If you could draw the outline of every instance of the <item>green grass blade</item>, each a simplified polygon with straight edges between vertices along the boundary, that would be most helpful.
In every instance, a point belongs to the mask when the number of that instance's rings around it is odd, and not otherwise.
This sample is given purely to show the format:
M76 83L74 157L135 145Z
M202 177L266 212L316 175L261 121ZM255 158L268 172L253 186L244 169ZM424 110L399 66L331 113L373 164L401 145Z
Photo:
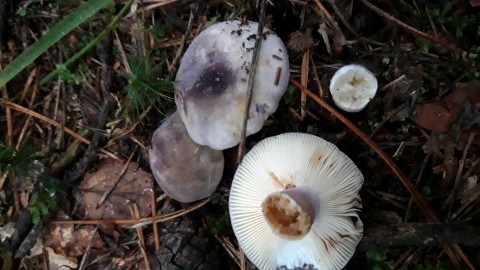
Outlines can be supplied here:
M44 35L36 42L14 59L5 69L0 75L0 87L4 85L24 69L49 48L75 28L95 14L101 9L114 4L114 0L89 0L89 1L76 10L70 13L57 23Z
M94 39L85 46L78 52L67 60L64 64L60 64L68 68L70 66L75 63L79 60L99 42L109 34L116 26L122 17L126 14L134 0L129 0L113 19L108 25L105 30L104 30ZM40 85L42 86L52 79L60 73L61 68L59 65L57 68L46 76L40 81Z

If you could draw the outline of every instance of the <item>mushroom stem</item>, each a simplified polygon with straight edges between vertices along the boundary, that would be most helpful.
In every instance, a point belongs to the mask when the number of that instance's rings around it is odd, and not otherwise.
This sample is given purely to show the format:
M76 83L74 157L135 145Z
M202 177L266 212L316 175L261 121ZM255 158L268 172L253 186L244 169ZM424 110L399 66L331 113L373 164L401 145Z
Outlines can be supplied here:
M301 187L296 187L277 192L275 192L267 196L262 205L262 210L265 217L273 232L279 236L288 239L297 240L302 238L309 232L315 218L318 202L315 202L311 193L308 189Z

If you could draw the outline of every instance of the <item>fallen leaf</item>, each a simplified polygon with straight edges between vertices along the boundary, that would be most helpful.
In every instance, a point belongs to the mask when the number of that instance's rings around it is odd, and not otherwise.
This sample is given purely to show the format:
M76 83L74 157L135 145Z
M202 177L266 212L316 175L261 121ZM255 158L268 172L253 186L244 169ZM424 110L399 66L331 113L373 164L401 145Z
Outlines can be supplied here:
M470 5L473 7L480 7L480 0L470 0Z
M73 224L61 225L53 225L53 224L48 227L48 231L44 237L44 246L49 247L57 253L65 254L68 257L73 257L80 256L84 254L94 235L95 227L92 225L88 225L82 226L77 229L76 230ZM91 247L93 249L102 250L105 248L105 244L97 233ZM67 215L62 213L58 219L61 220L71 220Z
M13 222L8 222L8 223L1 227L0 228L0 242L2 242L6 240L6 239L11 237L15 231L15 223Z
M84 208L88 219L100 219L107 220L132 218L128 205L132 203L136 203L141 217L145 217L151 215L151 208L153 188L153 180L151 175L140 168L138 163L131 162L123 175L121 175L125 165L117 161L111 159L107 159L98 165L97 171L86 174L80 185ZM114 188L108 197L101 205L96 207L106 191L110 190L117 181L118 185Z
M480 81L474 81L467 83L459 83L453 91L440 102L434 102L417 105L414 113L411 119L415 121L421 127L432 131L443 132L449 131L452 125L456 123L459 128L462 129L469 128L472 124L477 123L480 118L478 107L480 104Z
M45 246L45 250L48 256L48 259L49 269L64 270L76 269L78 267L78 263L76 258L71 258L67 257L64 255L55 253L55 252L52 248L46 247Z
M427 104L417 105L414 113L411 118L414 121L423 128L434 131L439 132L445 132L449 130L450 125L452 118L452 116L448 110L442 104L432 102Z

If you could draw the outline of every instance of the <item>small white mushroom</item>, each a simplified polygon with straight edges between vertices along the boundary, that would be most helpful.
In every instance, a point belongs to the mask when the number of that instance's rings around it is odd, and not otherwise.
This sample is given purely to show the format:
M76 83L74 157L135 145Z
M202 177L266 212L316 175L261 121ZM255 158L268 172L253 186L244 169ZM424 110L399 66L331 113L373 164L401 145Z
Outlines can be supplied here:
M252 263L262 270L279 269L325 269L334 270L343 268L351 257L362 236L363 225L357 213L362 204L358 193L363 183L363 176L352 161L334 145L316 136L300 133L287 133L277 136L268 138L260 142L246 155L235 174L230 192L229 207L232 226L240 246Z
M254 22L235 20L220 23L210 26L202 32L194 39L182 58L176 77L175 90L175 101L180 114L192 139L199 144L220 150L232 147L238 144L241 136L245 108L247 100L246 94L251 62L258 24ZM258 132L262 127L265 120L276 110L288 84L289 74L289 65L287 52L281 39L272 31L265 29L262 38L253 86L252 102L248 113L247 136Z
M214 192L221 179L224 166L224 159L222 151L215 150L208 147L196 144L189 136L181 119L177 112L168 117L160 127L153 133L151 147L149 150L149 158L150 164L153 174L159 185L165 193L174 199L183 202L190 202L202 199Z
M332 78L329 87L334 103L343 110L349 112L358 112L365 108L366 106L375 95L378 87L377 79L373 73L361 65L352 64L344 66L337 71Z

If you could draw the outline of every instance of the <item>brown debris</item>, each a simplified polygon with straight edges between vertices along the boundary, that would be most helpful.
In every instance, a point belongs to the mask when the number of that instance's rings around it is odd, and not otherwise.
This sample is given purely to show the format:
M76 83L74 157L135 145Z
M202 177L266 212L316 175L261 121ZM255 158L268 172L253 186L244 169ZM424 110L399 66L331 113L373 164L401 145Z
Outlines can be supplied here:
M476 114L474 108L480 104L480 81L475 81L468 83L464 83L458 84L455 90L440 102L432 102L417 106L413 115L411 118L420 126L428 130L439 132L448 132L453 124L458 124L460 128L468 128L475 123L478 124L480 120L480 116ZM473 107L471 112L465 110L470 107Z
M52 249L55 253L64 255L67 257L75 257L83 255L85 252L94 235L95 227L92 225L87 225L76 228L73 224L59 225L53 224L49 226L48 231L44 237L44 246ZM105 249L105 244L97 234L92 244L92 249L101 250ZM66 220L71 219L65 214L60 214L59 219Z
M290 37L286 44L286 47L289 52L293 57L294 58L304 54L307 50L311 49L314 45L314 41L312 37L304 33L299 31L295 31L290 34Z
M130 218L131 216L127 206L132 203L137 203L141 218L151 215L151 194L153 191L153 180L150 174L142 170L137 163L131 162L123 175L121 175L124 164L108 159L99 164L97 171L86 174L80 185L82 197L87 219L101 219L105 220ZM99 201L105 192L118 181L120 181L108 198L97 208Z

